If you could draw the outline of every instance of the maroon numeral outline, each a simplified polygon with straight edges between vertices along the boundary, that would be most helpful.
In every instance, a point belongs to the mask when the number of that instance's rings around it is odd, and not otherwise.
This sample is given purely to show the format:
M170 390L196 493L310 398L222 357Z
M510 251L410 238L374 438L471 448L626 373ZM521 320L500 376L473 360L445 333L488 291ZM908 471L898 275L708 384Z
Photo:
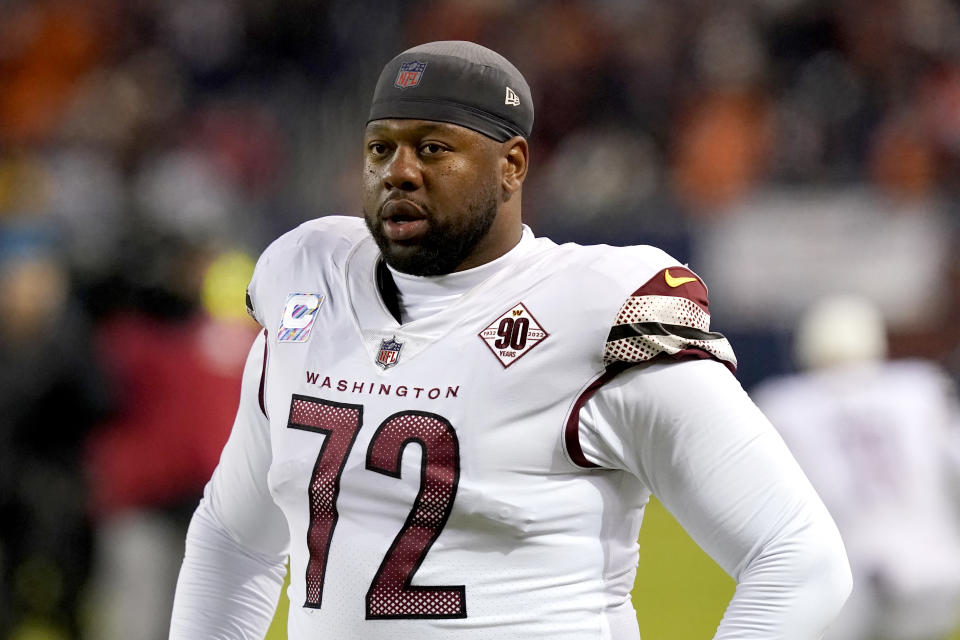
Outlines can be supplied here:
M412 586L413 577L447 522L456 496L459 479L459 443L453 426L442 416L422 411L405 411L392 414L377 429L368 448L366 469L400 479L400 465L406 445L416 441L422 448L420 488L406 520L380 565L366 595L366 618L371 619L435 618L466 618L465 586ZM336 402L295 394L292 399L288 427L326 435L317 455L308 490L310 513L307 541L310 556L306 572L306 600L303 607L320 609L330 544L339 516L336 504L345 463L362 424L363 405Z
M395 413L383 422L374 435L368 450L366 468L399 479L402 456L407 444L418 443L422 449L419 491L407 518L384 558L366 595L366 619L453 618L466 618L465 585L429 586L412 586L412 579L444 527L451 512L459 481L459 443L454 429L447 419L432 413L412 410Z

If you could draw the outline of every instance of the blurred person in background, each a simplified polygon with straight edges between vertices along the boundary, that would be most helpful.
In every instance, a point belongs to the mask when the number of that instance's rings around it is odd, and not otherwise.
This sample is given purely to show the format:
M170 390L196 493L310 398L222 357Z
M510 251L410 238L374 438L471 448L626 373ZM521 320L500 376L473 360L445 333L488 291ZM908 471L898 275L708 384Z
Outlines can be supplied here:
M831 511L846 543L854 577L854 591L835 626L825 636L831 640L941 640L960 625L960 468L956 454L960 433L960 406L951 380L940 367L922 360L888 360L885 321L876 305L860 296L838 295L819 299L802 317L796 333L796 357L805 372L767 381L752 393L760 407L770 417Z
M248 347L257 329L244 311L242 291L253 267L252 259L239 252L223 252L183 237L145 228L130 253L128 294L132 299L102 319L97 334L97 350L110 378L116 409L108 420L96 426L88 441L86 464L90 476L95 532L96 563L93 582L90 637L99 640L160 640L167 637L172 598L188 520L226 440L238 396L238 388Z
M82 443L90 428L106 411L106 394L91 346L91 328L85 313L71 294L71 283L54 236L46 226L31 220L0 220L0 638L79 639L81 625L78 608L89 571L91 551L89 523L85 509L86 488L81 461Z

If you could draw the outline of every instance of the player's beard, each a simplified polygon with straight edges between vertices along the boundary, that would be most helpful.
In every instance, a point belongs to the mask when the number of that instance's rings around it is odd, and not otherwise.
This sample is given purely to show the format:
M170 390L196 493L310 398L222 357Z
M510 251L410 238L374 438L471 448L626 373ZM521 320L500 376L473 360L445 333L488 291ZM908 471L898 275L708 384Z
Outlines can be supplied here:
M365 211L365 223L389 266L401 272L419 276L435 276L451 273L470 256L489 231L498 213L500 195L499 184L493 183L475 191L474 197L465 203L460 213L439 221L428 207L423 207L429 226L424 236L414 243L395 243L387 238L383 230L382 219L382 205L374 212Z

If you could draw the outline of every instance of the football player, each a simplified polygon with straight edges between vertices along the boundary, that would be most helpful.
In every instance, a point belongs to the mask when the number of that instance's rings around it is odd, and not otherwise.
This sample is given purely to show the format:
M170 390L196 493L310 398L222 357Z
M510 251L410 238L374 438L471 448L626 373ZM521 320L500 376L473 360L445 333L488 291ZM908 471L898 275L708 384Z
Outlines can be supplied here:
M288 631L290 639L600 639L635 640L640 636L630 594L637 568L639 527L650 495L655 494L701 546L739 583L715 638L817 638L838 612L851 585L841 537L825 508L777 434L732 376L736 361L726 338L710 330L707 291L699 276L656 248L560 245L536 236L521 220L521 190L528 168L533 105L527 81L509 61L489 49L467 42L434 42L404 51L385 66L376 85L364 137L363 218L327 217L306 223L275 241L261 257L247 293L250 311L264 329L250 352L234 429L191 525L174 607L171 638L262 638L272 618L288 557L291 577Z
M765 382L756 391L756 401L773 421L829 509L847 545L855 586L853 595L826 637L841 640L928 640L947 637L960 623L960 515L956 503L957 464L950 456L960 417L955 392L946 373L932 363L919 360L886 360L887 339L884 319L875 304L855 295L833 295L818 301L804 313L796 338L798 359L805 371Z

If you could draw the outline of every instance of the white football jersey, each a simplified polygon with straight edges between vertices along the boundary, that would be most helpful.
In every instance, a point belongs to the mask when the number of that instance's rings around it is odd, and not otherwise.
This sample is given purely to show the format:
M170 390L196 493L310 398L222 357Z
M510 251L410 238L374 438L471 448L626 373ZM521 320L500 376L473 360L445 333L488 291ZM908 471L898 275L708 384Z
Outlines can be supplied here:
M275 242L261 259L249 290L252 311L268 335L261 405L269 420L272 458L268 489L290 525L290 637L354 638L362 620L365 638L424 639L432 628L443 628L448 638L491 638L501 626L515 636L557 639L596 637L600 611L615 606L634 616L628 601L636 565L638 529L649 492L637 482L595 472L578 445L577 408L620 364L674 355L734 359L723 336L709 333L705 290L698 278L658 249L562 246L541 238L517 265L498 272L443 311L401 326L386 308L377 288L379 252L360 219L331 217L310 222Z
M836 527L778 435L730 374L734 357L724 336L710 332L706 288L697 276L654 247L559 246L526 230L520 244L501 258L471 270L434 278L395 277L402 323L389 310L377 282L390 276L360 218L329 217L309 222L280 238L262 255L249 288L249 307L264 329L248 357L238 415L224 453L191 523L171 621L171 640L261 638L273 614L285 557L290 563L288 634L293 640L434 640L463 639L638 640L638 625L630 597L638 560L637 538L644 507L653 492L707 552L739 583L714 639L778 638L803 640L820 635L849 592L849 571Z

